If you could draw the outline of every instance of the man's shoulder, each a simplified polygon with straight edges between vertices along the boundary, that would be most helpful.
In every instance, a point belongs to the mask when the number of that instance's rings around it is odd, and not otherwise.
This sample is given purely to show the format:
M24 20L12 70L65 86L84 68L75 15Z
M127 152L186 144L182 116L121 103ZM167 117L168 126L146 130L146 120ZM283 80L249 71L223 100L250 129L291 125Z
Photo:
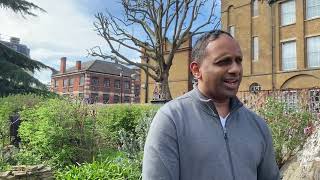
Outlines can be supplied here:
M184 109L189 107L190 103L193 103L192 97L190 96L190 92L188 92L183 95L176 98L168 102L161 107L160 110L161 111L166 114L172 114L173 111L178 112Z
M263 118L255 112L244 105L243 105L241 109L241 112L250 116L255 119L259 120L263 120Z
M267 122L266 122L264 118L255 112L248 108L244 106L241 109L241 113L247 117L249 119L253 121L254 121L254 122L257 126L263 135L267 134L268 128Z

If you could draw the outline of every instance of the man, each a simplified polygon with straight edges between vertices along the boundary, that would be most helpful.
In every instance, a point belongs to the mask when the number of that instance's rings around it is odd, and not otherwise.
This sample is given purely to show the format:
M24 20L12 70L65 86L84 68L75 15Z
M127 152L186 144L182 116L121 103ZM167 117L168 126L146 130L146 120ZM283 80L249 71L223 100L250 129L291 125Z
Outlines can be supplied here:
M202 36L196 43L192 53L193 61L190 66L192 72L198 83L193 90L178 98L164 105L158 112L154 118L145 144L143 166L143 179L148 180L162 179L167 180L279 180L279 171L275 161L271 135L265 121L242 105L236 96L242 77L242 53L238 44L229 33L219 30L215 30Z

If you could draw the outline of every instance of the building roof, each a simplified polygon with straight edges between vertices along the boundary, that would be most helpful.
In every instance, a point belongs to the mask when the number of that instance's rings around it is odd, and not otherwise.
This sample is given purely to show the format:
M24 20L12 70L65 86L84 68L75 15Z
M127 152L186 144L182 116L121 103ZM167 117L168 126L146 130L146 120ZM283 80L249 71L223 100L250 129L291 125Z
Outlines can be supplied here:
M91 60L93 61L89 61L81 63L81 70L79 71L85 71L101 73L108 74L117 75L119 76L121 72L121 69L123 72L123 76L125 76L129 77L136 72L135 71L134 69L131 69L123 65L111 62L104 61L100 60ZM76 66L73 66L73 67L66 69L66 71L64 74L74 73L79 72L76 68ZM52 76L62 75L61 72L59 72L55 74Z

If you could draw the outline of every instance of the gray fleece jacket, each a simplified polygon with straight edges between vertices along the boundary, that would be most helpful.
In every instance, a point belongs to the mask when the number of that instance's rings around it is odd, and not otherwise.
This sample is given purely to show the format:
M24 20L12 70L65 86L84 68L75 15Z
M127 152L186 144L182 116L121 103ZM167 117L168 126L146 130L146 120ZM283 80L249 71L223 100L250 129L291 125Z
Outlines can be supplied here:
M264 120L253 112L244 107L237 98L233 98L230 102L231 111L226 122L225 128L222 127L218 114L211 100L202 95L196 87L195 89L161 107L154 118L149 131L144 150L143 167L143 171L142 175L144 180L279 180L279 171L275 161L274 152L270 132Z

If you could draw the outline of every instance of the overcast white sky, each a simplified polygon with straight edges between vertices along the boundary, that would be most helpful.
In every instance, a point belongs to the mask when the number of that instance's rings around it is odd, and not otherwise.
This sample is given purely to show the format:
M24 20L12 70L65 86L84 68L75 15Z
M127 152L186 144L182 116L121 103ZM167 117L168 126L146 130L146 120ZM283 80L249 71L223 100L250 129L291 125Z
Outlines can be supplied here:
M67 56L67 67L74 66L76 60L80 60L85 61L95 59L92 57L87 57L87 50L95 46L99 45L106 48L104 40L94 32L93 22L95 21L94 14L100 11L104 12L107 9L115 15L121 13L119 0L58 0L54 1L50 0L29 0L47 11L47 13L43 13L39 11L33 11L39 16L37 17L26 16L24 19L20 14L15 14L10 10L0 9L0 33L2 38L7 38L10 36L19 37L21 43L27 45L30 49L30 54L31 58L42 62L47 65L59 70L60 61L60 57ZM46 83L50 82L51 71L43 71L40 73L36 73L35 76L43 82ZM132 57L132 59L136 59L139 57Z

